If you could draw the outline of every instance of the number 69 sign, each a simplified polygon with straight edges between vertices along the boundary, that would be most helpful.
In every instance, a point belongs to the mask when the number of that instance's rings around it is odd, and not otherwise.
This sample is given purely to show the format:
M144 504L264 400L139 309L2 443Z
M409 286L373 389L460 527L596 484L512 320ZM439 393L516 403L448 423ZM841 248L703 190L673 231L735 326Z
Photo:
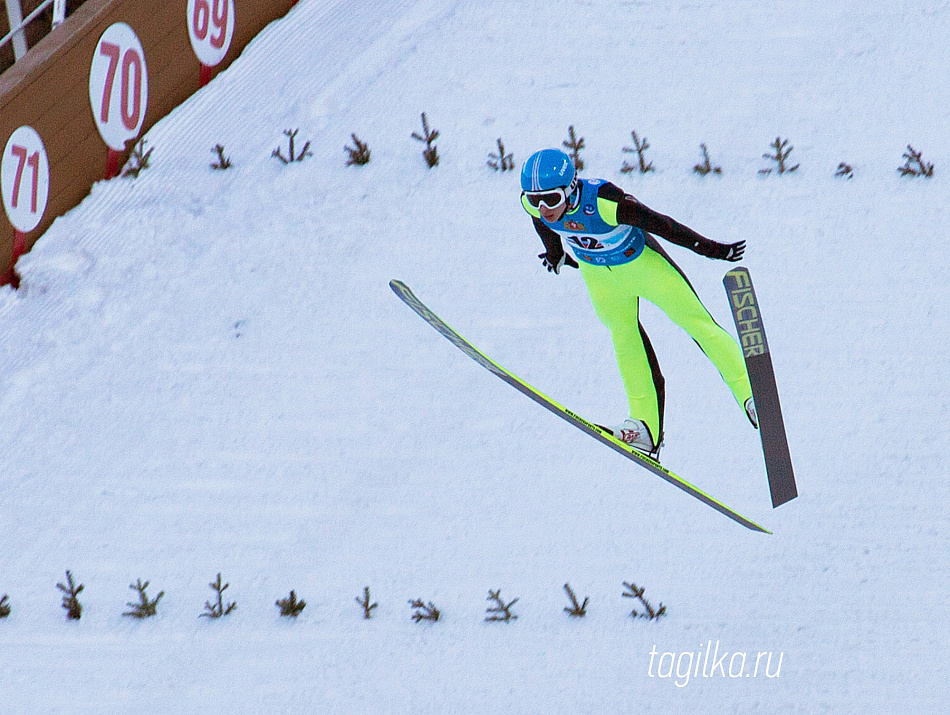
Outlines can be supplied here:
M4 208L9 219L15 230L24 234L33 230L40 222L46 209L49 189L49 165L47 155L42 140L37 132L29 126L20 126L10 137L6 144L0 164L0 183Z
M187 13L190 43L202 66L213 67L220 63L227 53L232 39L235 23L234 0L188 0Z
M138 136L145 118L148 94L148 82L144 51L138 37L130 26L124 23L114 23L102 34L97 45L90 69L89 92L91 106L98 130L108 147L116 151L124 150L127 141Z

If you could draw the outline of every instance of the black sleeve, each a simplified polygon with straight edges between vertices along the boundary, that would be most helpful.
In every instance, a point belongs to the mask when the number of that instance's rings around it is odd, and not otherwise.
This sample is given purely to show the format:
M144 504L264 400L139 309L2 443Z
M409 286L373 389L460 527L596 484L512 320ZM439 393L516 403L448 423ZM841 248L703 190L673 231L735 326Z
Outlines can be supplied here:
M618 205L617 214L618 223L635 226L675 244L689 249L702 256L719 259L728 259L731 245L719 243L705 237L697 232L667 216L653 210L638 201L635 197L624 193L615 185L608 185L613 189L607 194L600 197L616 201Z
M538 218L532 217L534 226L544 245L545 252L555 263L559 261L564 252L563 244L559 235L547 226Z

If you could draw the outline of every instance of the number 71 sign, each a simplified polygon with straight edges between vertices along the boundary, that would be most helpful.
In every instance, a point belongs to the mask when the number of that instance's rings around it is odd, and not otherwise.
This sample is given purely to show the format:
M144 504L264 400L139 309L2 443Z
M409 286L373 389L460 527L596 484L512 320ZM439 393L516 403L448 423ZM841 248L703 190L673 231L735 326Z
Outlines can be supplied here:
M15 230L24 234L33 230L40 222L46 209L49 190L49 164L44 145L38 133L30 126L20 126L10 137L6 144L0 164L0 183L4 208L9 219Z

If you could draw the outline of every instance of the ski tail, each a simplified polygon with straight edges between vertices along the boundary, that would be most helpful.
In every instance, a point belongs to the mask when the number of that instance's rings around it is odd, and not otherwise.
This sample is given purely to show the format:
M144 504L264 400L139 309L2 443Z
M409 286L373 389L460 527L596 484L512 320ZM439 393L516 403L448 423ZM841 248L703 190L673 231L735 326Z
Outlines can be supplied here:
M724 515L749 529L764 533L772 532L737 512L664 467L659 463L615 438L610 431L586 420L552 399L512 373L487 356L453 329L416 297L409 287L397 280L392 280L389 285L396 295L429 324L470 358L534 401L584 432Z
M798 494L774 372L761 314L749 271L742 266L728 272L723 280L737 330L751 384L773 507L777 507L795 498Z

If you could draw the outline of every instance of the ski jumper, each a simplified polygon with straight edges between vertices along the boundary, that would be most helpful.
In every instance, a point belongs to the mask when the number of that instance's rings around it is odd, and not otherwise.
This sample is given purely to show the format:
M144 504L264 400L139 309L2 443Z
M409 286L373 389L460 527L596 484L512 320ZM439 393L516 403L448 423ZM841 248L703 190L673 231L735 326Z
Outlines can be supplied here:
M664 382L653 347L639 320L639 297L654 303L691 336L717 368L741 408L752 393L741 350L731 335L714 321L685 276L651 234L711 258L728 259L729 246L712 241L673 220L650 209L612 183L600 180L578 179L578 194L560 221L548 224L523 196L522 202L546 248L547 256L557 262L563 255L562 238L576 256L597 317L610 331L631 417L644 421L658 445L663 440Z

